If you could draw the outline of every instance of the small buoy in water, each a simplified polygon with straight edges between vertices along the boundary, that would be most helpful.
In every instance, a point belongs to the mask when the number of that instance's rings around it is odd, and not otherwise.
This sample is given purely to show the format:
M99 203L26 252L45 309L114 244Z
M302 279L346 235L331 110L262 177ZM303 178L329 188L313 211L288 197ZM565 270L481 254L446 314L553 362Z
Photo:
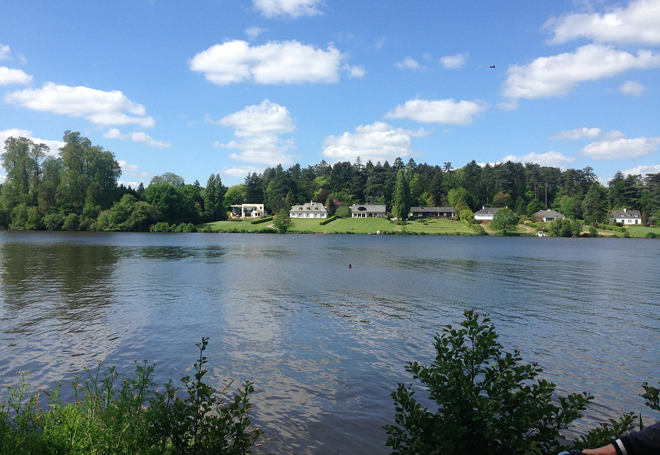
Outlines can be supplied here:
M295 237L293 237L293 240L295 240Z
M350 263L348 267L350 269L352 269L352 265Z

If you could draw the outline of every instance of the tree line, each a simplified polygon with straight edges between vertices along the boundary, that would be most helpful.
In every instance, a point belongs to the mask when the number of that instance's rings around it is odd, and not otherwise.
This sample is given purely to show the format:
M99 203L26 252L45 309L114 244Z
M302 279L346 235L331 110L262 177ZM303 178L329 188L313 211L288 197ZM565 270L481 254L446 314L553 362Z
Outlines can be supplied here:
M477 212L482 206L509 207L520 215L530 215L543 208L554 209L573 219L582 219L589 224L604 223L610 210L626 208L641 210L643 222L655 224L660 213L660 174L626 176L619 172L604 187L591 168L562 170L555 167L510 162L480 165L474 161L455 169L449 161L441 165L418 164L411 157L406 164L399 157L392 162L338 162L332 165L324 161L306 167L296 164L286 169L280 165L247 175L242 184L226 187L218 174L211 174L203 188L198 181L187 185L179 175L168 173L154 177L147 187L132 188L118 183L121 169L113 154L77 132L66 131L57 156L52 156L47 146L23 137L10 137L5 142L2 164L7 173L5 181L0 187L0 225L14 229L145 231L174 226L187 226L226 219L231 205L246 203L264 204L268 212L274 213L308 201L323 202L331 215L348 216L351 204L384 204L390 214L404 218L409 206L452 206L459 215L464 208Z

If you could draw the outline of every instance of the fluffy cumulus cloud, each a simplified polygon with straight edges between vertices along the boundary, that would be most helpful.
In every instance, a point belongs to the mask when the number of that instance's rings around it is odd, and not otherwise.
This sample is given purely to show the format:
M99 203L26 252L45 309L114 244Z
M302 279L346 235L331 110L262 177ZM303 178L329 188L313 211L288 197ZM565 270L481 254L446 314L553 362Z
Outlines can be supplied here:
M171 147L169 142L159 141L155 140L145 133L143 132L133 132L126 134L122 134L117 128L113 128L104 133L103 137L107 138L125 140L129 140L135 142L142 143L150 147L163 148Z
M154 126L154 120L146 114L144 106L131 101L120 91L103 91L81 86L73 87L47 82L42 88L34 89L27 89L11 93L6 96L6 102L35 110L68 115L76 117L82 117L93 123L101 126L135 124L145 128Z
M446 69L459 69L463 67L466 63L466 59L470 54L464 53L465 54L460 54L440 57L440 61L441 65Z
M532 153L522 156L517 156L511 155L505 156L502 160L502 162L513 161L511 162L530 163L535 163L544 166L561 167L576 160L575 158L567 156L555 151L550 151L542 154Z
M504 84L503 93L506 97L532 99L565 95L574 89L580 82L597 80L614 76L632 69L646 69L660 66L660 55L646 50L638 51L636 55L614 49L608 46L595 45L591 44L579 48L574 52L561 54L554 56L538 58L528 65L512 65L508 70L508 77Z
M225 168L222 171L223 174L228 175L232 177L244 178L245 176L250 175L253 173L261 174L264 170L264 167L244 166L235 166L237 167Z
M323 155L333 161L354 161L359 156L363 162L370 160L374 163L378 161L392 161L398 157L402 158L415 156L411 144L411 137L427 135L424 130L410 131L399 128L395 128L383 122L376 122L371 125L358 126L353 133L346 132L340 136L325 137Z
M195 55L189 62L192 71L204 73L207 80L218 85L226 85L251 80L260 84L291 84L314 83L338 83L340 71L346 69L350 72L352 67L341 66L347 55L343 54L331 44L324 50L311 45L303 44L297 41L269 42L263 45L251 47L246 41L234 40L221 44L217 44Z
M655 174L660 173L660 165L642 165L634 168L628 169L621 172L625 175L641 175L643 176L649 174Z
M234 134L237 139L224 144L216 143L216 146L240 151L229 155L233 159L254 163L261 163L266 165L293 164L293 157L289 152L295 145L292 139L282 140L279 135L293 132L295 128L289 112L285 107L265 99L261 104L249 106L242 110L226 116L215 123L227 127L234 128Z
M635 81L625 81L619 88L622 93L626 95L636 96L640 96L643 92L645 88L643 85Z
M555 34L549 43L557 44L580 38L584 38L603 43L635 43L655 45L660 44L660 0L638 0L630 2L627 6L614 8L604 13L584 14L571 14L558 18L554 18L547 22L544 28Z
M42 143L49 147L49 155L54 156L58 156L60 148L64 146L65 142L54 140L48 140L35 137L31 131L23 129L12 128L0 132L0 148L4 148L4 143L7 138L12 137L16 138L20 137L24 137L35 143L41 144Z
M581 154L590 158L600 160L640 157L648 155L657 151L660 144L660 137L654 137L650 138L642 137L630 139L626 138L608 139L603 141L595 142L589 144L579 151Z
M454 99L436 100L429 100L415 99L398 106L386 114L385 118L406 118L420 122L427 123L453 124L460 125L467 125L472 123L475 116L484 111L488 108L488 104L481 101L468 101L462 100L457 103Z
M254 7L264 16L268 18L283 17L289 17L296 18L302 16L313 16L322 14L320 7L325 4L322 0L253 0Z
M417 61L410 57L406 57L404 60L395 64L398 68L406 70L420 71L424 69L424 67L417 62Z
M550 140L578 140L586 138L593 139L600 137L601 133L601 128L589 128L583 127L570 130L565 130L558 133L550 138Z
M32 81L33 77L27 74L21 70L9 68L4 66L0 66L0 85L19 84L27 85Z

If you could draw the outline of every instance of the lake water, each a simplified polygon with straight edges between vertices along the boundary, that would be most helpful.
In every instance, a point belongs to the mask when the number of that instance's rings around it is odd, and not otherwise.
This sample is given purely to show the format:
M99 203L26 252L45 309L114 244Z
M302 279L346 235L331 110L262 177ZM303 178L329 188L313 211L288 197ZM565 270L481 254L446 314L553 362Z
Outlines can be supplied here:
M37 387L49 387L102 360L130 374L133 360L148 359L157 363L156 382L179 378L190 371L201 336L210 337L208 352L212 384L220 388L231 380L256 382L254 421L271 440L256 453L337 454L388 454L382 425L393 422L394 409L390 394L399 383L413 381L403 368L409 359L429 364L433 356L433 337L445 325L461 322L465 308L488 313L506 350L520 349L525 360L538 362L562 393L587 391L597 396L584 419L586 425L626 411L643 412L647 422L660 417L643 406L641 383L660 381L660 241L649 239L582 239L414 236L194 234L0 233L0 377L4 384L18 384L18 370L32 370L31 381Z

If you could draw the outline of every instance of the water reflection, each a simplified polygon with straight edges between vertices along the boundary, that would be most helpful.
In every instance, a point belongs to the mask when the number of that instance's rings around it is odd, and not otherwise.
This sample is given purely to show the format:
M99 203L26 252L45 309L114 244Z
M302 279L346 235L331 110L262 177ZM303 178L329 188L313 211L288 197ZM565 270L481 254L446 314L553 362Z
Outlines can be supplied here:
M525 359L541 363L545 377L556 382L561 393L586 390L595 394L599 404L590 410L586 422L598 421L619 412L644 410L638 384L660 378L656 348L660 342L657 269L660 264L660 241L637 241L436 237L329 236L220 235L73 234L0 235L0 373L5 383L16 383L16 370L32 369L42 385L50 385L100 358L129 371L133 360L147 358L157 363L157 383L189 373L201 335L211 337L208 352L213 381L219 388L231 381L254 380L257 392L254 398L256 421L273 440L258 453L387 453L382 425L393 418L391 394L398 382L411 382L403 367L408 360L428 363L433 359L432 338L444 325L459 323L466 308L490 314L507 349L520 349Z

